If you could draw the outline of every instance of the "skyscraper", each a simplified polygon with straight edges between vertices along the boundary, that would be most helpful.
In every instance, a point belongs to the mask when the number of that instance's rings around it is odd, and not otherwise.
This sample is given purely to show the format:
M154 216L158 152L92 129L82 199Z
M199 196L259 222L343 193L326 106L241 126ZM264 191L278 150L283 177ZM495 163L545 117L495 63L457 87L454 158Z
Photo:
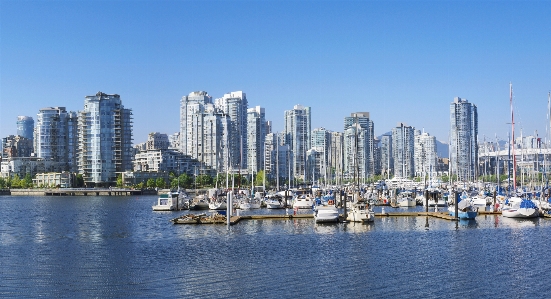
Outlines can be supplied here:
M435 177L437 170L437 149L436 140L435 136L431 136L427 133L423 132L415 135L415 150L414 148L415 172L416 176L426 176Z
M205 105L212 104L212 97L205 91L196 91L191 93L187 96L183 96L180 102L180 146L183 153L197 159L199 158L199 147L202 146L203 128L203 116L205 109Z
M249 108L247 111L247 153L248 169L257 172L262 169L265 169L264 162L264 150L267 125L265 118L265 109L258 106L254 108Z
M392 135L382 135L380 143L381 159L381 174L385 178L390 178L394 172L394 165L392 145Z
M40 109L37 115L36 135L35 144L35 151L37 156L46 160L50 160L64 164L64 170L74 172L76 171L76 159L77 117L76 112L67 112L65 107L48 107Z
M344 118L344 170L350 180L353 177L365 179L374 176L374 126L373 122L369 117L369 112L358 112L350 114L352 115Z
M295 105L293 109L285 111L284 118L284 124L285 144L290 147L291 161L291 178L300 178L305 179L306 163L306 151L311 148L311 140L310 136L311 132L311 108L300 105Z
M107 94L99 92L95 95L85 97L84 108L78 115L78 167L78 172L83 175L86 185L111 184L117 181L117 172L132 171L132 111L123 107L119 94Z
M32 141L33 140L34 126L34 121L32 117L26 116L18 116L17 121L17 135L24 137Z
M395 176L399 177L408 178L414 176L414 128L403 123L398 123L397 127L392 129L392 145L394 165L394 170Z
M222 98L215 99L215 106L230 118L229 143L231 166L234 168L246 168L248 163L247 158L247 117L248 101L245 93L241 91L236 91L225 94Z
M476 179L477 175L476 171L478 162L478 123L477 106L464 99L456 97L450 105L450 120L451 124L450 141L450 171L451 175L457 175L458 179L464 181L470 181Z

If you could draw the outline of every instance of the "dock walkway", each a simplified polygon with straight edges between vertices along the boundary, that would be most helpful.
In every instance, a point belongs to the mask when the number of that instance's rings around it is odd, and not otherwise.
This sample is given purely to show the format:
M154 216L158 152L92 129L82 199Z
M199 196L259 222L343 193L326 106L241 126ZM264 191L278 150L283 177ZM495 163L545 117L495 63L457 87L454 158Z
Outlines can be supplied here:
M238 223L242 220L281 220L304 219L313 219L313 214L299 214L295 215L289 214L291 215L253 215L231 216L230 221L230 226ZM227 224L225 216L220 215L212 216L205 214L195 216L189 217L189 215L185 215L171 220L174 224ZM375 217L433 217L446 220L457 221L455 217L450 216L447 212L390 212L388 213L376 213ZM479 214L484 215L501 215L501 212L480 211ZM551 215L547 214L543 214L542 217L551 218ZM339 215L342 220L344 215Z

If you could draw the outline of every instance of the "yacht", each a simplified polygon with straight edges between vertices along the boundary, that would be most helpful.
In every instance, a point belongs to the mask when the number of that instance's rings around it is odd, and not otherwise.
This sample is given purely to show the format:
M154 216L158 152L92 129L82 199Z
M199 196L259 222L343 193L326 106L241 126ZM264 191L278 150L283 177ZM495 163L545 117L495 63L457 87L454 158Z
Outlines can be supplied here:
M360 202L355 203L350 211L348 211L347 216L347 220L353 222L361 222L363 223L374 222L375 214L372 209L370 209L368 204L364 201L360 201Z
M284 207L284 202L281 197L268 195L267 199L265 200L266 206L269 209L280 209Z
M416 200L414 199L411 191L404 191L399 194L398 202L397 200L399 206L402 207L415 207L416 205Z
M209 208L209 203L205 195L199 195L194 198L190 205L190 209L193 210L208 210Z
M309 209L313 207L314 203L314 201L312 197L308 194L306 195L302 195L296 196L293 202L293 208L300 209Z
M337 222L338 222L339 218L339 212L336 206L335 205L335 201L331 198L327 203L327 204L322 203L320 199L319 204L315 205L314 214L314 218L316 223Z

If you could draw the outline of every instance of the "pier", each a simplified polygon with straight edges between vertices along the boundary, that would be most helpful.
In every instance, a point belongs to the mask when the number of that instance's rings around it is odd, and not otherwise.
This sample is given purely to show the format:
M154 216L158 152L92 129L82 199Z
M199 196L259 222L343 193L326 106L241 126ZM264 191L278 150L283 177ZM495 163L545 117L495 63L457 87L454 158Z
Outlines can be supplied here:
M208 214L204 213L199 215L190 215L193 217L186 217L184 216L170 220L175 224L227 224L225 216L214 213ZM230 221L230 225L236 224L243 220L281 220L304 219L314 219L313 214L300 214L294 215L290 214L288 215L255 215L231 216ZM444 220L457 221L458 219L449 215L447 212L391 212L387 213L375 213L375 217L432 217L442 219ZM495 212L485 211L480 211L478 215L501 215L500 211ZM551 218L551 214L543 214L539 217ZM341 221L345 217L340 214Z

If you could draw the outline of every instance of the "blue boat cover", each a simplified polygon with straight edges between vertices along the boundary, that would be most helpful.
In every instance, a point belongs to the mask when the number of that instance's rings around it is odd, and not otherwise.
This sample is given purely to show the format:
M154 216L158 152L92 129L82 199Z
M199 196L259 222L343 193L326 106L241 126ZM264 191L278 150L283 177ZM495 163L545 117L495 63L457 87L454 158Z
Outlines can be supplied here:
M533 208L533 209L537 208L537 207L534 202L528 199L522 199L521 203L520 204L520 208L529 208L527 209Z

